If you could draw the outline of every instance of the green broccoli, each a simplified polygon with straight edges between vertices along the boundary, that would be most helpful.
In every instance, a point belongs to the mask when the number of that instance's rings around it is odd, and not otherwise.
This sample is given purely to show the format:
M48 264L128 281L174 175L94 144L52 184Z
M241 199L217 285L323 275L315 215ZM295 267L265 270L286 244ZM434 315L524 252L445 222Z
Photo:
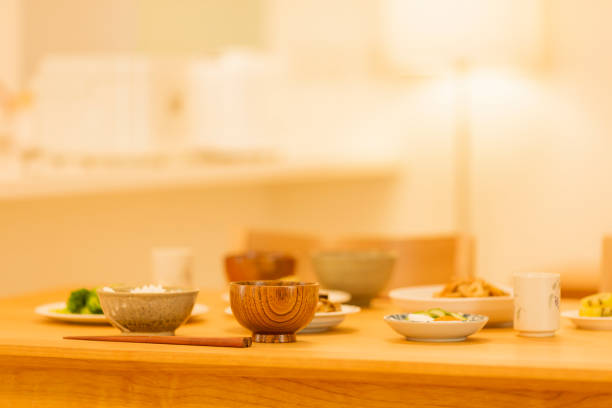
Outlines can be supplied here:
M72 313L81 313L86 306L90 293L88 289L83 288L78 290L73 291L70 295L66 305L67 310Z
M87 305L86 305L89 312L93 314L103 314L103 313L97 293L95 288L89 292L89 296L87 301Z

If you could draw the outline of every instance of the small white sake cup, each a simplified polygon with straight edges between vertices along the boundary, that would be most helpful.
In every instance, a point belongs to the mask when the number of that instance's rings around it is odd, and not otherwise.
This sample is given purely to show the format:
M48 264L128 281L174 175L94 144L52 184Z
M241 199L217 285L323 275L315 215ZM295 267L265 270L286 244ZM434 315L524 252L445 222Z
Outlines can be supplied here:
M548 337L553 336L560 326L560 311L559 307L560 299L560 275L552 273L521 273L513 275L514 289L514 329L518 331L520 336L533 337Z
M154 248L151 255L153 282L160 285L167 286L177 286L189 288L193 288L193 260L192 253L190 248L184 248L178 247L176 248Z

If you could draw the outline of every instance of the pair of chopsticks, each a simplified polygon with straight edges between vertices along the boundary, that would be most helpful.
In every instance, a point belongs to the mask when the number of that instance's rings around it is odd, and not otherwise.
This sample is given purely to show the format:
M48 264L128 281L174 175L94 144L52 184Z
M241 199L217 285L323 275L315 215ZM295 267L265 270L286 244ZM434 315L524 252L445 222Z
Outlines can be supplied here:
M203 346L224 347L245 348L252 346L252 339L249 337L223 337L219 338L209 337L192 337L170 336L65 336L64 339L73 340L103 341L112 342L146 343Z

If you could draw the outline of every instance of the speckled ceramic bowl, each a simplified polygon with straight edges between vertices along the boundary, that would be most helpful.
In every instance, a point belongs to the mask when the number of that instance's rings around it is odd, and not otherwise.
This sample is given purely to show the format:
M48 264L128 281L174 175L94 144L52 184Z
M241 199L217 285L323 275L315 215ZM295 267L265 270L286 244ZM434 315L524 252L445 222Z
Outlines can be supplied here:
M112 325L119 329L125 335L173 335L175 330L189 318L196 300L199 290L195 289L186 289L174 287L166 287L167 292L161 293L130 293L131 287L113 288L114 292L105 291L101 289L97 291L104 314L108 318Z
M395 261L395 255L387 252L371 250L359 251L354 250L350 251L326 251L314 253L312 257L312 264L319 280L324 287L348 292L352 295L351 303L363 307L368 307L372 298L382 291L390 279Z

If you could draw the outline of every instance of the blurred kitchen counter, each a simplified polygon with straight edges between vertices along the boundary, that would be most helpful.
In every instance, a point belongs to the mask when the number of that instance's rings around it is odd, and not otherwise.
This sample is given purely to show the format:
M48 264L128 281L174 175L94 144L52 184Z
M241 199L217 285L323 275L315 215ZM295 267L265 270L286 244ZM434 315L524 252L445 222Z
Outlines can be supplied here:
M33 314L36 305L64 300L71 290L65 289L0 300L0 407L29 406L44 407L81 405L94 406L191 406L196 407L245 406L272 407L285 406L374 407L438 406L505 407L516 406L579 407L612 405L612 332L592 332L574 329L570 322L564 320L560 331L552 338L520 338L509 328L486 329L461 343L417 343L405 341L385 324L382 316L398 310L386 300L377 300L372 308L348 317L337 329L326 333L298 335L298 342L289 344L256 344L246 349L75 341L63 340L61 336L117 334L111 326L87 326L55 322ZM208 304L210 310L202 319L191 322L179 329L178 334L188 336L243 336L249 333L223 312L226 306L219 292L202 291L198 302ZM577 306L571 299L562 305L565 309Z

